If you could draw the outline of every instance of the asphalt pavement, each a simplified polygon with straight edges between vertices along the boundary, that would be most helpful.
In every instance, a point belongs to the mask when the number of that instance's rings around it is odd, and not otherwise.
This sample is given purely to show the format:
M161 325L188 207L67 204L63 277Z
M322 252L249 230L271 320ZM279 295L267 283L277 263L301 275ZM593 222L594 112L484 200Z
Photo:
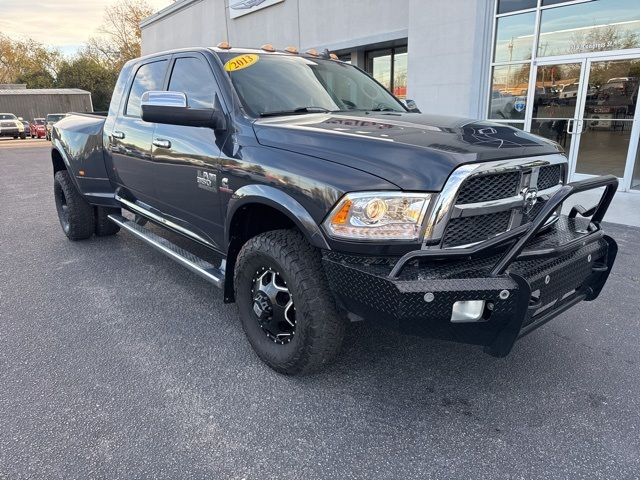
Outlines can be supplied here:
M598 301L580 304L521 341L507 359L494 359L475 347L404 336L360 324L351 325L341 357L330 368L312 377L290 378L274 373L259 361L245 340L234 305L223 305L219 291L123 231L114 237L72 243L63 235L56 216L52 193L52 174L48 144L44 140L0 141L0 479L53 478L370 479L478 478L491 479L634 479L640 476L640 229L610 224L606 229L619 241L620 253L609 282Z

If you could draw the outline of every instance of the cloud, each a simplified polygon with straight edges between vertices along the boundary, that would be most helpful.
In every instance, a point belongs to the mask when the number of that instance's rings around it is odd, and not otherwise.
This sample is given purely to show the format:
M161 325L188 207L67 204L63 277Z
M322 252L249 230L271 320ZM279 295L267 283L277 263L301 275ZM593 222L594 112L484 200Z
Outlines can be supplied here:
M117 0L32 0L26 4L21 1L2 1L0 20L0 32L11 37L20 39L31 38L44 44L67 50L82 44L91 36L96 35L96 31L103 22L103 14L105 7L115 4ZM170 4L172 0L145 0L156 11Z

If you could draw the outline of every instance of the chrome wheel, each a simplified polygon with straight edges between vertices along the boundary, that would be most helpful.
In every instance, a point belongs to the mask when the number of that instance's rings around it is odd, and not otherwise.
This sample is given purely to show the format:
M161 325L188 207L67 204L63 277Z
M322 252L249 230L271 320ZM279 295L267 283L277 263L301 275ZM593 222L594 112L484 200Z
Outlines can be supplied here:
M295 334L296 314L292 295L280 273L268 268L264 267L257 271L253 279L252 286L253 311L260 326L267 336L276 343L283 345L290 342Z

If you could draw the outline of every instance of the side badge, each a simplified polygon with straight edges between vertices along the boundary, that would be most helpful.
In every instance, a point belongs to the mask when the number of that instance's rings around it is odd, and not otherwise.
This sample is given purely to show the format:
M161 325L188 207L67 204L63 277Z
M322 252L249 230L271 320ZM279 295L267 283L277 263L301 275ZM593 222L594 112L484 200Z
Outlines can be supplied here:
M217 179L216 174L201 170L197 170L197 182L198 188L213 192L217 192L216 179Z

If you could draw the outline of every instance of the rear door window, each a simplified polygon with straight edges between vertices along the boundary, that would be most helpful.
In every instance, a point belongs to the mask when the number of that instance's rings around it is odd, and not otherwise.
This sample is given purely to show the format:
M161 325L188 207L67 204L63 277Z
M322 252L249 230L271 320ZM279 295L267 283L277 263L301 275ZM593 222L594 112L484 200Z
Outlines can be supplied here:
M167 62L166 60L154 62L143 65L137 70L129 95L125 112L126 116L141 117L141 110L140 106L142 94L147 91L162 90L163 86Z

